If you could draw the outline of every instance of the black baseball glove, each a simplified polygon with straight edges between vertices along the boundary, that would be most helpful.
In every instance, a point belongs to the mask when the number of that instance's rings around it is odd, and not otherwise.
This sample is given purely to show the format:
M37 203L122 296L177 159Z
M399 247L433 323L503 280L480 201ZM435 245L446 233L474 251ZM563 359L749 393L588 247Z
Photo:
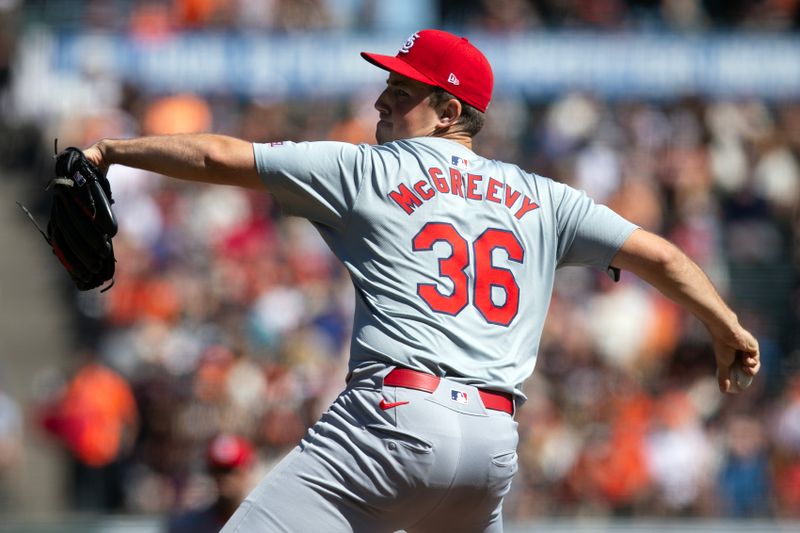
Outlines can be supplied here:
M55 177L48 183L46 190L53 192L50 216L46 232L41 229L25 206L19 205L32 220L72 279L79 290L85 291L98 287L111 280L111 284L102 290L112 287L116 261L111 240L117 234L117 222L111 207L113 201L109 182L103 173L85 157L81 150L71 147L55 155Z

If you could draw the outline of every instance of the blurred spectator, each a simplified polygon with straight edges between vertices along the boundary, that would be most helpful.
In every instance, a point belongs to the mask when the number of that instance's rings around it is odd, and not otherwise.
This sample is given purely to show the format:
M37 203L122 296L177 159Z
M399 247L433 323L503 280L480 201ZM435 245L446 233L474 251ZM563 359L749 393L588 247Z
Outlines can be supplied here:
M137 431L138 419L137 407L130 386L121 376L101 363L93 360L93 355L86 354L89 360L80 366L59 396L45 412L43 421L45 429L57 437L70 453L73 467L72 480L74 486L70 489L76 508L84 510L117 510L122 508L123 467L122 462L129 452Z
M656 326L655 301L640 284L628 283L614 283L609 280L603 280L599 283L603 288L601 292L592 296L586 307L585 318L593 345L597 347L599 354L608 366L634 368L641 365L640 361L643 357L645 344L650 333ZM625 314L616 311L620 309L629 309Z
M275 29L290 31L295 30L320 29L330 27L331 23L331 17L325 0L274 0L273 15Z
M212 438L208 443L205 458L207 472L213 479L216 494L210 504L203 507L175 514L169 517L166 529L168 533L215 533L220 530L256 483L255 475L256 453L250 442L242 437L234 434L221 434Z
M161 135L179 133L194 133L208 131L211 127L212 118L210 110L206 101L196 95L184 94L159 99L151 103L146 110L142 126L142 133L152 135Z
M795 519L800 518L800 375L795 375L790 378L789 383L778 404L772 428L773 440L776 449L773 458L773 474L775 478L775 489L779 515Z
M230 413L227 417L228 430L247 435L253 433L266 408L264 400L269 397L268 384L265 374L259 365L246 354L243 348L232 350L232 358L226 380L226 394L230 403Z
M7 512L12 510L14 489L12 483L18 473L17 469L23 457L22 436L22 414L18 403L0 388L0 512Z
M11 74L11 61L13 56L15 44L15 38L18 30L17 19L17 10L20 4L19 0L2 0L0 3L0 99L1 101L8 86ZM5 102L0 101L0 106Z
M728 420L725 437L726 443L726 452L720 473L719 491L723 501L723 515L739 518L763 516L769 511L770 491L771 484L768 475L769 469L764 440L764 429L755 418L735 415Z
M657 412L654 424L647 437L646 452L648 467L654 481L655 497L655 508L659 514L678 515L689 515L702 514L707 511L708 502L703 500L702 496L707 493L708 485L713 482L713 449L708 436L703 430L698 414L686 392L682 390L676 390L662 396L656 408Z

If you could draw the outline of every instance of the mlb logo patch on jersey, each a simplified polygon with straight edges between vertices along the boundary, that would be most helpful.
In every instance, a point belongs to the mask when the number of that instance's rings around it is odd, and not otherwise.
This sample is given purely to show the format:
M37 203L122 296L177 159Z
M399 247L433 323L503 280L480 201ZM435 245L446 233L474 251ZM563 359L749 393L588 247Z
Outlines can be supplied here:
M452 156L451 162L454 167L464 170L468 168L469 163L468 160L466 160L457 156Z
M451 400L455 401L461 404L467 404L468 400L467 393L459 390L451 389Z

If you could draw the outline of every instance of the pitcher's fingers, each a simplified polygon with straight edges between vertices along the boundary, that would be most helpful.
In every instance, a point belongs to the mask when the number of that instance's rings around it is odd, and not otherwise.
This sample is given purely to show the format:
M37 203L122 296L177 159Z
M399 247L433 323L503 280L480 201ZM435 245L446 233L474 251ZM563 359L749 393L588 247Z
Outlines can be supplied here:
M721 392L726 393L731 389L730 369L727 366L723 365L717 367L717 375L718 385Z
M744 356L741 361L743 367L755 367L759 364L759 360L757 357L753 356Z
M760 361L757 360L755 364L756 365L751 366L745 365L742 366L742 370L747 374L755 376L759 371L761 366Z

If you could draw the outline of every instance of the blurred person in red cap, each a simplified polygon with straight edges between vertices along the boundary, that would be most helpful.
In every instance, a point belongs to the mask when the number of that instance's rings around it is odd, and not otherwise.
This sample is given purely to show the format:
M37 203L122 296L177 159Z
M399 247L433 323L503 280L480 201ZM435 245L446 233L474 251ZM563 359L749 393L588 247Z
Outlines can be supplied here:
M186 180L263 189L273 194L285 213L309 219L348 270L357 295L346 388L290 454L267 475L228 521L223 531L502 531L502 504L517 470L517 424L513 416L525 398L521 387L533 371L557 268L568 265L591 266L618 280L620 269L636 274L685 307L705 324L713 341L721 392L737 391L730 372L737 363L749 377L759 372L758 341L743 327L700 268L673 244L636 226L575 188L473 152L473 139L483 127L495 83L489 60L467 39L432 28L413 33L394 56L363 52L362 57L387 72L386 86L377 99L376 145L329 142L291 142L253 143L222 135L196 134L101 140L86 150L86 156L103 170L112 164L127 165Z
M256 463L256 453L251 443L242 436L231 434L219 434L210 440L205 453L206 469L214 481L217 494L215 499L207 506L171 516L168 520L167 533L216 533L221 529L255 484L254 476Z

